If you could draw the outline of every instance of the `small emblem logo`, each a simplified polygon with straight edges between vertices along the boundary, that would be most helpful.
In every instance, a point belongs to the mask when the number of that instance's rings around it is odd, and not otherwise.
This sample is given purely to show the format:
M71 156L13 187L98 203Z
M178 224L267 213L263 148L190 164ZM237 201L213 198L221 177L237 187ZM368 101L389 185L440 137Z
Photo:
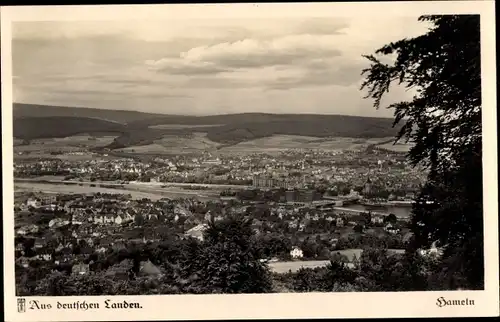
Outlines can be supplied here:
M20 299L17 299L17 308L19 313L24 313L26 310L26 299L22 298L18 298Z

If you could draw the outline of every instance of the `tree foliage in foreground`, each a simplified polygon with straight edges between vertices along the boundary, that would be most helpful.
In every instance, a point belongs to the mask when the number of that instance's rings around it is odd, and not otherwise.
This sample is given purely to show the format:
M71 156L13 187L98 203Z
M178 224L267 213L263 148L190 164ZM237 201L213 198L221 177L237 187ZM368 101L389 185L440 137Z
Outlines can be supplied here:
M391 85L397 83L416 92L411 101L397 102L386 107L394 110L395 119L394 124L403 124L396 140L405 139L415 143L407 155L411 163L423 165L429 169L428 181L421 191L413 208L412 227L414 238L411 250L421 247L429 247L433 241L444 247L443 259L439 269L444 278L442 288L455 288L482 289L484 285L482 181L481 80L480 57L480 15L444 15L440 16L422 16L418 20L431 24L429 31L421 36L391 43L377 50L374 55L364 56L371 62L371 66L362 72L366 77L361 89L368 89L367 98L373 99L375 107L379 108ZM391 57L396 57L392 62L385 62Z
M266 264L260 262L260 252L256 245L253 231L250 220L230 217L230 218L217 222L212 221L204 234L203 248L198 255L197 262L199 266L199 280L203 289L209 290L213 293L262 293L269 292L272 288L269 269Z

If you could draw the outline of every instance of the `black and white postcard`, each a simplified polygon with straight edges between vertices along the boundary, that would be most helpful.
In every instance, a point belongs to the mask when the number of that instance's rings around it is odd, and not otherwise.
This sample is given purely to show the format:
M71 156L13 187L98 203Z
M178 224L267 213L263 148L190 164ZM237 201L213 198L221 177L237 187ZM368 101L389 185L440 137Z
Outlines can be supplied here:
M89 321L316 318L467 317L499 315L495 28L494 1L404 2L132 5L112 6L38 6L1 8L3 213L5 313L7 321Z

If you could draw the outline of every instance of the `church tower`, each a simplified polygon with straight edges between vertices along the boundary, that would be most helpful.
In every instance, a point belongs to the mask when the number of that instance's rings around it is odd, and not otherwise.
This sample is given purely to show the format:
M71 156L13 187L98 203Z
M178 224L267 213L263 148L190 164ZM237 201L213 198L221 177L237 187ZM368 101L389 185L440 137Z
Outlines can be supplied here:
M369 195L371 193L372 189L372 183L370 179L371 178L368 178L363 188L363 194L365 195Z

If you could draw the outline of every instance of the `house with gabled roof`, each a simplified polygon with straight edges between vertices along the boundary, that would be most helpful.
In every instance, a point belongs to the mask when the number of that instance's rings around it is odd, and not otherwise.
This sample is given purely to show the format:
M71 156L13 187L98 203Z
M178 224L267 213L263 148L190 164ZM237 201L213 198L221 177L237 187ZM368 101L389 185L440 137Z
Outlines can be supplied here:
M15 247L15 251L22 251L24 250L24 246L23 243L18 243Z
M29 266L29 259L26 257L23 256L17 259L16 260L16 264L17 264L25 268L28 268Z
M119 225L123 223L124 219L121 215L119 215L119 214L115 216L114 219L114 223Z
M115 223L113 214L107 214L103 216L103 223L106 224Z
M205 230L206 230L208 226L205 224L200 224L188 230L185 234L186 235L191 237L196 238L202 241L203 241L203 234Z
M290 252L290 256L294 259L302 258L303 256L303 252L300 248L295 246Z
M158 276L162 275L162 273L160 269L150 261L148 260L140 263L139 275L144 276L150 276L150 277L154 276Z
M124 215L124 222L128 222L136 220L135 219L135 214L132 214L132 212L128 210L127 210Z
M93 218L93 222L96 224L104 224L104 216L102 215L94 215Z
M35 238L34 248L37 249L43 248L45 245L45 241L41 238Z
M382 225L384 221L384 220L383 216L377 215L373 215L372 213L371 219L371 223L375 225Z
M400 232L400 229L393 225L394 224L389 223L385 226L384 230L389 233L394 234L396 234Z
M102 247L95 249L95 252L100 253L104 253L108 250L106 249L108 248Z
M27 225L17 230L17 234L20 235L26 235L32 233L36 233L39 231L39 227L37 225L31 224L33 225Z
M129 277L131 273L133 265L132 260L128 259L125 259L119 263L112 266L107 269L104 275L109 278L127 280Z
M26 201L26 205L29 209L29 207L38 208L42 206L42 203L40 199L30 198Z

